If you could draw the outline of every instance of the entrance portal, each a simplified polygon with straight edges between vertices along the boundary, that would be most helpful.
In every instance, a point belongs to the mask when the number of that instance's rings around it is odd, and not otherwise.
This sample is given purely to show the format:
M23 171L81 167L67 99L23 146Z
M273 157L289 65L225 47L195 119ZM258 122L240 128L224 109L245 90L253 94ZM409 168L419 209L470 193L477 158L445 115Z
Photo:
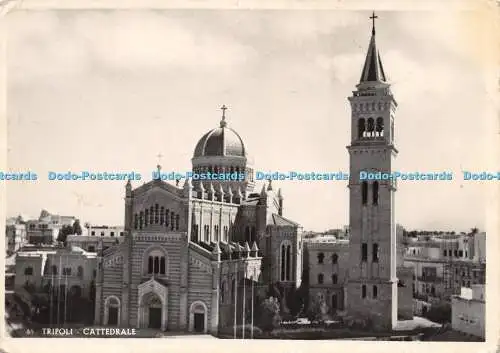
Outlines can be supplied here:
M109 307L108 316L108 325L117 325L118 323L118 308L116 307Z
M202 313L195 313L194 316L194 331L197 332L204 332L204 322L205 320L204 315L206 314Z
M161 317L162 315L161 308L154 307L150 307L149 310L149 322L148 327L154 329L160 329L161 327Z

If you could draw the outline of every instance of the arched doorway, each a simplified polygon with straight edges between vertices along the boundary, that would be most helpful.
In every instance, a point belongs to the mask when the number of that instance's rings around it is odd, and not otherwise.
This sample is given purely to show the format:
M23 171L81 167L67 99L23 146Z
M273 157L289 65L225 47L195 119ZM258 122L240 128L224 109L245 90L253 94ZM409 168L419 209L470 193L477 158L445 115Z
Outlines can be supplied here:
M114 326L118 326L120 317L120 303L119 299L115 296L111 296L106 299L105 306L105 325Z
M208 311L206 305L201 301L197 301L191 304L190 311L189 330L190 332L205 333L207 332Z
M159 296L152 292L147 294L143 298L142 305L142 309L144 326L148 328L155 329L162 329L163 315L163 307L162 302Z

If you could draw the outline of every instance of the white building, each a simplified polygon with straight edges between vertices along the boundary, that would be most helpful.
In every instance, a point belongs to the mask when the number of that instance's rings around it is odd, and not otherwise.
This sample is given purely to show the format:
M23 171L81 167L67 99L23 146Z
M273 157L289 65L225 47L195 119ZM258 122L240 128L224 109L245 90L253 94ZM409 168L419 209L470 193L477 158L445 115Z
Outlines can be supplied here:
M471 288L461 288L461 295L453 296L452 299L452 327L454 330L478 337L485 338L485 285L472 285Z
M105 226L107 225L99 226L94 226L90 225L88 229L88 235L92 237L123 237L124 235L124 227L122 226Z
M30 289L30 292L47 292L49 287L54 286L60 287L65 291L72 291L83 297L92 298L94 295L92 288L95 282L97 261L97 255L85 252L83 249L73 247L58 249L35 249L31 251L23 249L17 254L16 263L15 290Z
M80 235L74 234L67 237L66 241L68 245L79 247L89 252L96 252L100 245L104 250L108 248L121 243L124 239L124 226L108 226L104 225L100 226L93 226L91 225L82 229L82 234Z

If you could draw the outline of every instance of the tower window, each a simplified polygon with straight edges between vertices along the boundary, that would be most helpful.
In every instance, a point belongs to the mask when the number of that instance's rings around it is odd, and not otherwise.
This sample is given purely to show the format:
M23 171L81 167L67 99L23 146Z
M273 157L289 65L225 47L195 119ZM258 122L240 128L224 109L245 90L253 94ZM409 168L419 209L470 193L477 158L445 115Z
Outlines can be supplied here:
M363 181L361 185L362 190L362 204L365 205L366 205L368 196L368 183L365 181Z
M374 120L373 118L369 118L367 122L368 124L367 128L368 136L369 137L373 137L374 135L374 129L375 131L374 124Z
M368 257L368 252L367 243L362 243L361 250L361 260L365 262L366 262Z
M324 260L324 253L320 252L317 256L318 260L318 264L323 264Z
M364 137L365 127L366 129L365 122L365 118L364 120L363 118L358 120L358 138L360 138Z
M373 287L373 298L377 298L378 294L378 288L375 284Z
M362 298L366 298L366 285L362 285L362 295L361 293Z
M332 256L332 264L337 264L338 262L338 256L335 252Z
M383 136L384 129L384 125L383 118L379 117L376 121L376 136Z
M374 243L372 246L372 261L376 263L379 261L379 247L377 243Z
M379 186L378 181L374 181L372 185L372 191L373 205L378 205L379 190Z

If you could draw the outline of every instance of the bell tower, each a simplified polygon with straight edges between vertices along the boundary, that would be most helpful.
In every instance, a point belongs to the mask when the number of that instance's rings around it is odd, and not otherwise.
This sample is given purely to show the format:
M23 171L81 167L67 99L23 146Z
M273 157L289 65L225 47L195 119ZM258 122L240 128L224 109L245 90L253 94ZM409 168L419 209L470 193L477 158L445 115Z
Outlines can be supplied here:
M359 172L378 173L392 173L393 161L398 152L394 144L394 117L397 105L390 89L376 44L375 29L375 20L378 16L371 15L372 25L372 33L364 65L359 83L349 100L351 107L351 144L347 147L350 157L350 171L349 190L350 198L349 215L350 233L349 252L349 278L346 289L347 295L346 302L348 314L358 318L369 320L374 328L391 330L397 323L397 302L396 249L395 195L396 185L392 180L362 180Z

